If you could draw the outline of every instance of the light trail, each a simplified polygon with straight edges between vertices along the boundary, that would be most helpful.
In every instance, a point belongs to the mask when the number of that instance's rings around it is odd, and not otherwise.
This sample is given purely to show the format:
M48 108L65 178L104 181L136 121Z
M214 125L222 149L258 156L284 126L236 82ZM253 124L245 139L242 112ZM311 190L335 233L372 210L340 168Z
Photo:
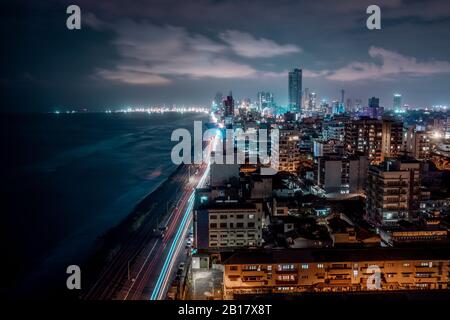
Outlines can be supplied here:
M145 260L137 274L135 278L135 280L138 278L144 267L159 241L159 238L155 243L150 251L147 256ZM137 281L133 281L123 300L127 300L128 297L136 282Z
M166 290L170 280L170 276L166 276L163 282L162 287L162 288L159 293L158 298L158 299L162 299ZM184 238L185 234L186 234L193 219L192 220L192 215L189 215L187 223L186 223L184 228L182 231L182 238ZM183 241L179 241L176 246L174 256L177 257L180 251L183 246ZM174 265L175 265L176 259L172 259L169 267L168 268L167 274L169 275L172 273Z
M190 220L191 216L190 214L193 208L195 200L195 188L191 194L188 201L188 206L184 213L183 219L178 229L167 256L161 272L158 278L158 280L150 299L153 300L160 299L160 296L164 290L161 290L163 284L167 284L168 280L167 278L170 274L174 263L173 258L174 258L176 249L180 247L180 243L179 240L183 234L183 238L187 230L188 223L186 223L188 219ZM197 186L198 187L203 186L209 173L209 163L205 171Z
M195 187L189 197L188 204L179 227L178 227L177 231L165 260L154 289L151 295L150 300L154 300L161 299L162 294L166 290L162 290L163 286L165 288L169 280L170 275L174 264L174 257L176 252L178 252L181 244L180 240L181 236L185 236L187 230L188 220L190 223L191 217L191 212L194 206L195 200ZM209 152L206 160L207 166L203 174L196 187L198 188L204 185L205 181L209 174L210 166L210 156L211 152ZM211 146L214 151L217 145L217 139L219 139L218 135L216 135L213 142Z
M150 300L157 300L158 296L161 289L161 285L168 273L167 274L168 267L174 255L174 251L177 243L180 237L181 233L193 207L194 203L195 195L193 191L189 199L189 204L184 214L184 216L173 241L170 248L169 252L166 258L162 269L152 294Z

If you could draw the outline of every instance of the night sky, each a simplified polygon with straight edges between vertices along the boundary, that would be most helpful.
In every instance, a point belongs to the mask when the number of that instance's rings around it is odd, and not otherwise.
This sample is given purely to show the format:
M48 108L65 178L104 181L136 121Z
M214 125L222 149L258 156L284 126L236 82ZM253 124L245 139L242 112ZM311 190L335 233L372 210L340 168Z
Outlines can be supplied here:
M153 1L133 0L124 1L60 0L56 1L2 1L0 14L2 44L0 78L2 111L50 111L61 108L83 108L100 109L133 105L179 104L192 105L208 105L217 91L226 93L231 89L237 98L255 98L258 91L267 90L274 91L276 102L283 105L287 103L287 72L295 67L303 68L303 86L318 93L319 98L335 99L340 97L340 89L345 88L347 98L367 100L370 96L380 97L382 106L392 106L392 94L398 92L403 95L403 102L420 107L441 104L450 105L450 0L392 0L388 1L358 0L330 1L323 0L303 1L184 0L180 1L166 0ZM366 7L377 3L381 8L382 30L367 30L366 25ZM77 3L81 9L81 30L70 31L66 27L66 6Z

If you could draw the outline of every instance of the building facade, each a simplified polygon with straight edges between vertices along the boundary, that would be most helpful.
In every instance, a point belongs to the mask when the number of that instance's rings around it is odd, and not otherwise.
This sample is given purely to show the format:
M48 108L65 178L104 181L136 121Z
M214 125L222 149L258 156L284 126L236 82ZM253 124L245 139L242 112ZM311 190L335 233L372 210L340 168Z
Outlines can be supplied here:
M416 126L412 126L406 131L405 136L404 142L405 142L404 148L407 155L415 158L419 160L424 160L429 159L430 155L431 147L430 139L427 133L423 130L419 130Z
M289 108L292 113L300 114L302 110L302 69L295 69L289 73L288 86L289 104Z
M275 162L273 166L279 170L277 171L285 171L291 173L296 174L299 168L301 160L300 155L300 131L293 129L279 129L279 133L278 148L273 148L272 151Z
M408 160L388 160L379 165L373 165L369 166L366 190L366 211L369 219L377 224L386 225L393 225L397 224L399 220L404 220L411 221L415 219L418 211L421 198L421 171L420 162L410 159Z
M196 245L198 249L216 249L246 247L254 247L261 246L262 242L262 223L263 218L262 205L258 203L240 203L236 201L225 201L221 202L216 200L215 202L205 206L201 206L195 210L195 215Z
M393 157L397 156L401 153L403 144L403 123L390 120L383 120L367 118L363 118L358 120L353 120L346 125L345 134L345 147L347 152L354 154L358 152L367 155L370 163L375 164L382 162L387 157Z
M416 290L421 289L436 290L449 288L450 253L448 249L406 249L386 248L350 249L335 249L328 249L262 250L238 252L224 261L224 295L226 299L232 299L239 295L288 294L306 292L364 291L377 290L385 291L394 290Z
M353 156L330 155L317 158L317 164L316 183L323 191L323 195L326 197L335 199L353 197L363 194L367 175L367 171L368 165L366 156Z

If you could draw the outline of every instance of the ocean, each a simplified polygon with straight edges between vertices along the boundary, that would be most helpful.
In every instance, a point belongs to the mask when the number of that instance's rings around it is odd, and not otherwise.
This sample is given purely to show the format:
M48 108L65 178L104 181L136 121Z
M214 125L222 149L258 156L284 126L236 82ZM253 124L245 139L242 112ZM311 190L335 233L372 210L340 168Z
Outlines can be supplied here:
M1 222L2 275L9 275L3 278L1 287L2 295L21 294L25 291L47 286L54 272L62 272L64 266L81 263L92 252L95 240L120 223L132 210L139 201L158 187L177 168L170 160L171 149L177 143L170 141L172 130L185 127L192 132L194 120L207 121L207 114L183 114L170 113L162 114L132 113L75 113L66 114L0 115L2 133L1 144Z

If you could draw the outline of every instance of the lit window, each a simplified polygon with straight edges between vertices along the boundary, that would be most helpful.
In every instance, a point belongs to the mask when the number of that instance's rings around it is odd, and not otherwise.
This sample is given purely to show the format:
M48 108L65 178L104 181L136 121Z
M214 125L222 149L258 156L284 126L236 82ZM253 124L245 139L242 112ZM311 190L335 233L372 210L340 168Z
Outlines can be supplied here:
M309 265L307 264L302 264L301 267L303 269L308 269L309 267Z
M278 265L278 270L281 271L294 270L295 268L295 266L291 264L287 264L283 265Z
M317 264L317 268L323 269L324 267L324 265L322 264Z

